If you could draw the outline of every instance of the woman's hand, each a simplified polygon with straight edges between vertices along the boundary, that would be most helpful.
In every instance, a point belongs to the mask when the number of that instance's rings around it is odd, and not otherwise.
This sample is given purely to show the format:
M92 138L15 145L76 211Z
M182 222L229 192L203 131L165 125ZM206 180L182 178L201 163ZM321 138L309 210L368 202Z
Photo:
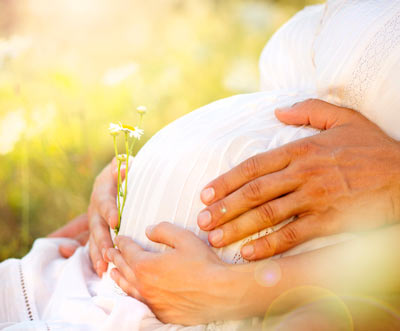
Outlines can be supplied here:
M105 260L104 255L106 250L113 246L110 233L110 228L114 229L118 224L118 211L116 202L117 192L117 181L118 173L117 160L114 158L110 164L99 174L94 183L91 199L88 211L89 218L90 232L89 243L90 255L93 267L100 278L107 269L108 264ZM126 165L124 162L121 166L121 179L125 179ZM129 162L129 167L132 162Z
M118 212L116 203L117 187L117 163L115 158L109 165L107 165L97 177L94 184L90 204L88 210L88 214L74 220L61 229L49 236L56 237L64 236L76 239L83 245L89 240L90 255L94 269L100 277L107 269L107 262L105 262L103 256L106 249L113 246L110 234L110 227L113 228L118 224ZM60 253L67 258L73 254L78 246L64 245L60 245ZM125 169L123 164L121 167L121 174L122 180L125 176ZM73 230L74 235L71 235L71 230Z
M400 143L389 137L374 124L360 114L352 110L335 106L319 100L309 100L285 109L277 109L276 116L284 123L294 125L308 125L325 131L314 136L299 140L270 151L254 156L208 184L201 194L202 201L208 206L199 214L198 223L201 229L209 231L209 241L215 247L222 247L264 229L279 223L293 216L298 216L295 220L273 233L245 245L242 249L242 256L249 260L254 260L271 256L284 251L303 242L316 237L354 230L367 230L400 221Z
M193 233L166 222L164 222L146 230L146 234L150 240L167 245L172 248L160 253L154 253L145 251L128 237L118 236L116 240L117 249L113 248L107 249L106 256L109 261L114 263L117 268L112 270L111 276L116 282L127 294L140 300L147 304L162 322L188 325L206 323L223 317L230 318L241 316L232 313L240 303L241 293L236 283L231 280L232 276L227 265L223 263L211 249Z
M90 231L89 244L89 252L93 267L100 278L107 269L108 264L104 259L104 253L107 248L113 247L113 245L110 233L110 225L113 229L118 223L118 212L116 204L117 188L117 180L115 175L116 159L114 158L112 162L103 169L96 179L93 188L90 203L88 210Z
M116 238L118 249L111 248L107 250L106 257L116 265L117 269L112 269L111 276L127 294L147 304L161 321L168 323L191 325L201 324L216 320L242 319L253 316L264 316L263 326L274 325L274 321L280 323L293 317L292 322L299 321L290 312L308 311L311 303L315 304L336 316L333 322L344 322L337 320L337 313L343 310L347 319L350 312L354 321L359 325L357 319L362 318L367 321L369 316L354 316L366 313L362 309L350 310L341 300L346 298L363 300L368 296L368 302L373 304L378 312L381 308L392 321L397 322L396 316L389 305L382 306L371 300L375 295L392 295L399 292L400 269L398 265L400 254L399 244L400 224L373 231L354 240L293 256L238 265L227 265L220 261L210 248L190 231L184 230L169 223L162 223L146 231L150 240L166 244L172 248L162 253L153 253L145 251L130 239L122 236ZM277 320L274 316L281 314L282 318ZM288 313L284 319L282 313Z

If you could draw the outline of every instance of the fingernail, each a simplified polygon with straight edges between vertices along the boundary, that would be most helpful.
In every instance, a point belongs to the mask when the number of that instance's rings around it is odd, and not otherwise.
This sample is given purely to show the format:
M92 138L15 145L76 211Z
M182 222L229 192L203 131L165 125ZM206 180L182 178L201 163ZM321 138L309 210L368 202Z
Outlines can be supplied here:
M198 216L198 223L200 227L204 228L210 225L212 219L211 214L208 210L207 210L200 212L200 214Z
M154 228L154 225L150 225L146 227L145 232L147 236L150 236Z
M214 199L215 195L215 190L212 188L207 188L203 190L200 195L202 200L204 203L208 203L212 201Z
M253 245L247 245L243 247L242 248L241 252L244 257L250 258L254 253L254 249Z
M222 240L223 236L223 230L221 229L217 229L215 230L210 232L209 236L209 240L210 240L212 244L217 244Z

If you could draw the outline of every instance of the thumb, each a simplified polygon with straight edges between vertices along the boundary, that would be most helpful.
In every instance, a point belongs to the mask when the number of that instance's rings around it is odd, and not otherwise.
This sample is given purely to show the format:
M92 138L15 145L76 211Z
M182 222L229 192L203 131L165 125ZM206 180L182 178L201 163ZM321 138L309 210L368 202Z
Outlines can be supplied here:
M346 123L349 122L351 116L355 114L353 110L346 108L339 107L321 100L315 99L310 99L305 101L297 103L290 107L276 109L275 112L276 117L283 123L291 125L309 125L314 128L322 130L327 130Z
M162 222L154 226L150 226L146 228L146 234L149 239L154 242L161 243L173 248L177 248L181 246L186 246L187 241L189 240L193 241L191 235L194 235L190 231L186 230L168 222Z

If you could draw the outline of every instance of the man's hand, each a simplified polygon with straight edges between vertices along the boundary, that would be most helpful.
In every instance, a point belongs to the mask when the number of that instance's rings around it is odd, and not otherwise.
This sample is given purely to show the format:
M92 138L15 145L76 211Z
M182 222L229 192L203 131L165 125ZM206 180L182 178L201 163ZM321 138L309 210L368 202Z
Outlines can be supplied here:
M150 240L167 245L172 248L160 253L146 252L130 238L123 236L118 236L115 241L118 249L113 248L107 249L106 256L109 261L115 263L116 269L111 270L111 276L122 289L129 295L147 304L162 322L189 325L206 323L222 317L234 317L230 313L241 303L241 294L236 284L232 281L233 277L227 265L223 263L211 249L193 233L167 222L163 222L155 226L146 228L146 234ZM241 318L237 314L235 318Z
M316 237L348 231L366 230L400 221L400 144L388 136L374 124L357 112L318 100L309 100L296 104L289 108L276 110L276 116L284 123L294 125L308 125L324 131L317 135L299 140L267 152L254 156L208 184L201 194L202 201L208 206L199 214L198 223L201 229L209 232L209 241L215 247L222 247L295 216L295 220L274 233L251 242L242 248L242 256L249 260L261 259L287 250L303 242Z

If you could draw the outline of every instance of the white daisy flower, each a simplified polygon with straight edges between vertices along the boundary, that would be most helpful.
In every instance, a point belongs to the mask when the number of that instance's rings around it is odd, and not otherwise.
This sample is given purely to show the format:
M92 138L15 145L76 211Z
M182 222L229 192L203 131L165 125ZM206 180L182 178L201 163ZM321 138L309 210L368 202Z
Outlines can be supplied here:
M135 127L135 129L132 134L131 136L132 136L138 139L139 141L144 132L144 130L137 127Z
M122 130L123 132L123 128L120 124L110 123L109 128L108 127L109 133L113 136L117 136Z
M128 125L122 125L122 131L129 134L130 137L133 137L139 140L140 140L141 135L143 135L144 131L141 129L137 127L133 127Z

